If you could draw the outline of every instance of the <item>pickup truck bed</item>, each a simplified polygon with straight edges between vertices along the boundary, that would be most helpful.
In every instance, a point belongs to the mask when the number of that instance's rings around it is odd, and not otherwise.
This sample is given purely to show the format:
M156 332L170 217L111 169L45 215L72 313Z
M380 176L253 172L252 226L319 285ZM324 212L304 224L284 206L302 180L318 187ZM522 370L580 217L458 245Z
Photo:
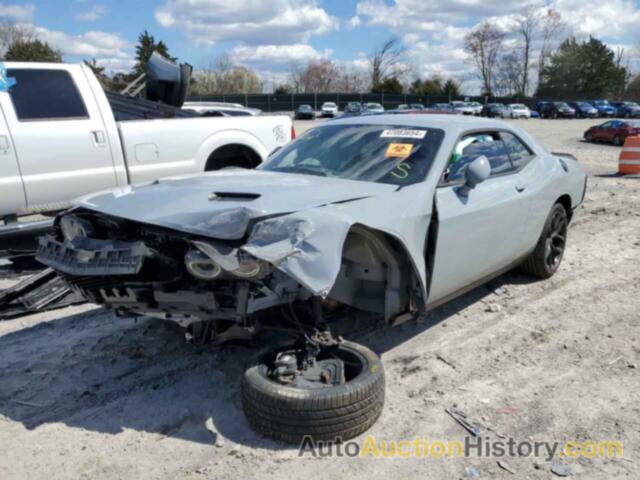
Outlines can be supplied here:
M171 106L160 103L132 97L113 92L105 92L116 121L155 119L178 118L192 118L201 116L198 113L184 110Z

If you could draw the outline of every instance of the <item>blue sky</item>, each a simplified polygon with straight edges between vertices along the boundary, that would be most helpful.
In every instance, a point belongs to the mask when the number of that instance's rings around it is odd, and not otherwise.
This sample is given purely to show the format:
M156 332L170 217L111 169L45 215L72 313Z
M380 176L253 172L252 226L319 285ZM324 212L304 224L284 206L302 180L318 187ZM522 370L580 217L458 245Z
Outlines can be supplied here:
M265 78L285 79L293 64L301 64L311 59L328 58L337 61L342 69L366 69L366 55L389 36L398 36L407 48L405 62L410 69L410 76L453 76L473 89L477 83L471 66L465 56L462 43L465 34L478 23L489 20L509 34L506 48L517 48L514 23L527 7L542 14L550 7L560 14L565 24L562 35L597 36L614 48L626 48L632 67L638 66L640 54L633 49L640 41L640 0L536 0L503 0L499 3L481 0L143 0L55 0L51 1L0 1L0 16L14 22L31 25L38 36L62 51L67 62L95 58L111 71L122 71L131 68L136 37L145 29L168 44L174 55L198 68L209 66L218 55L228 53L239 63L252 68Z

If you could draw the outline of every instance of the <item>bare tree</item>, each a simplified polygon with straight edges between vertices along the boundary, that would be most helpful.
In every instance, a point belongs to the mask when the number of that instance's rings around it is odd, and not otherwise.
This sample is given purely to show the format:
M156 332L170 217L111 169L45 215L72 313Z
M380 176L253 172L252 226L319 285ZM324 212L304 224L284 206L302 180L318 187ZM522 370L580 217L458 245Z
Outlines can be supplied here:
M3 59L7 51L13 44L21 42L29 42L36 39L35 30L29 25L17 24L6 18L0 18L0 55Z
M352 67L345 67L338 69L340 70L339 75L335 83L335 92L342 93L357 93L369 91L371 86L368 73L363 70Z
M546 66L550 57L554 50L557 39L559 35L564 28L564 24L559 13L555 9L549 8L540 19L541 35L541 45L538 58L538 85L540 85L542 78L544 69Z
M325 93L335 91L337 88L340 72L336 64L328 59L314 59L304 64L297 63L292 65L290 76L293 89L296 93Z
M523 93L522 86L522 80L524 77L524 63L522 57L522 52L516 50L501 56L498 61L493 84L494 88L493 93L498 96L513 96Z
M190 92L195 95L218 94L238 94L261 93L263 88L262 81L255 72L243 66L235 65L228 55L222 55L212 62L208 68L199 69L193 73L194 84L190 87Z
M535 7L529 6L517 20L517 32L521 38L522 42L522 63L520 84L517 89L525 95L528 95L529 85L529 74L531 59L531 52L532 46L537 38L538 30L541 20L539 13Z
M485 94L491 95L493 90L493 79L499 56L501 52L505 34L497 28L488 22L484 22L465 36L465 49L478 70L479 77L482 81Z
M393 37L386 41L372 53L369 59L371 71L371 83L372 87L378 84L388 78L397 78L403 76L407 73L408 67L402 61L405 53L405 49L402 45L399 38Z

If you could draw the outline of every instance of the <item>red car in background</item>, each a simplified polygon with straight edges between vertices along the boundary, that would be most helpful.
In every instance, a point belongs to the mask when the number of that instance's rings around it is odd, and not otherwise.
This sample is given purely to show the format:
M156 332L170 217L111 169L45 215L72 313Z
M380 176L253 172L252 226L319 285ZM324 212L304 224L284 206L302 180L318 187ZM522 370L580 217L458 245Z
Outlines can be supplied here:
M589 142L598 141L612 143L617 146L622 146L624 143L627 136L640 135L640 121L628 120L610 120L600 125L594 126L585 131L584 135L584 139Z

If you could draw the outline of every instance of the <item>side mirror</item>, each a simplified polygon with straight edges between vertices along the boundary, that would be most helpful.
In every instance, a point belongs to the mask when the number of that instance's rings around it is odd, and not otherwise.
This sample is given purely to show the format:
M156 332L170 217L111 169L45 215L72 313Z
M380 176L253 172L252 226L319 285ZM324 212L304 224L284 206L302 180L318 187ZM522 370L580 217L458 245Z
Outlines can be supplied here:
M462 196L468 196L469 192L475 188L479 184L485 181L490 176L491 168L489 161L485 155L476 158L468 165L465 174L466 182L458 190L458 194Z

